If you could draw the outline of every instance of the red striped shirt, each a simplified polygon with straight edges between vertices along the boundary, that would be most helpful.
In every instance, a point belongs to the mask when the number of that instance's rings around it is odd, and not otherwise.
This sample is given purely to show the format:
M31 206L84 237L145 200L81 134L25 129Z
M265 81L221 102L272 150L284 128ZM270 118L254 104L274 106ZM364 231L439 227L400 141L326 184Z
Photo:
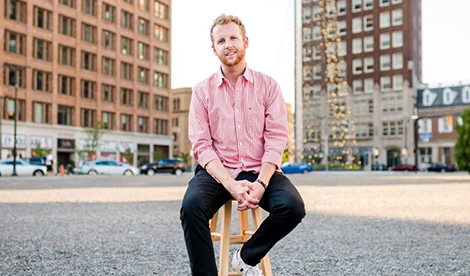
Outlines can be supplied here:
M193 155L199 164L204 167L211 161L218 158L234 179L242 171L252 171L259 174L262 163L268 162L275 165L279 171L282 160L282 154L285 148L288 135L285 103L279 86L275 80L264 74L251 70L247 67L243 75L239 77L234 89L220 70L194 87L189 114L189 138L192 144Z

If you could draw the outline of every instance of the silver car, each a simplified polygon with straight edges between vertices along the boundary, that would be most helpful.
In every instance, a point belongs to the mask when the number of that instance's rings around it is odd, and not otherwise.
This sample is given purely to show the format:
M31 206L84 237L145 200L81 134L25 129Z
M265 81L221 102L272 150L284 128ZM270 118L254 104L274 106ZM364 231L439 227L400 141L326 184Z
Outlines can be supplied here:
M127 175L125 176L134 175L138 175L140 172L138 168L129 164L120 162L113 160L104 160L87 161L78 169L73 172L94 175L101 174L112 175Z
M21 159L16 159L16 172L18 176L43 176L47 174L47 168L46 166L36 165L32 165ZM3 159L5 160L0 160L0 176L11 176L13 171L13 159Z

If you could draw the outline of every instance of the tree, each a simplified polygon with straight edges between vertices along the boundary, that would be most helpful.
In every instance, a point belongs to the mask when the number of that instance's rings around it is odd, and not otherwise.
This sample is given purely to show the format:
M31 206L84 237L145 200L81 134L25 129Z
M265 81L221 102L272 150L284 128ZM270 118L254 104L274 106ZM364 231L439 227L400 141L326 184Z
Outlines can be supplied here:
M156 162L166 157L162 150L160 149L158 149L153 152L153 158L154 162Z
M177 156L180 158L187 164L189 164L190 160L190 155L191 154L182 152Z
M83 157L85 154L87 159L89 159L90 155L96 154L99 143L101 138L107 131L103 122L99 120L97 120L92 128L90 128L84 127L83 129L87 136L88 136L88 140L91 141L91 142L86 149L78 151L79 157Z
M460 123L456 124L456 129L458 134L456 142L454 149L454 156L456 160L459 169L468 171L470 174L470 107L469 107L463 111L461 115L462 121L457 121Z

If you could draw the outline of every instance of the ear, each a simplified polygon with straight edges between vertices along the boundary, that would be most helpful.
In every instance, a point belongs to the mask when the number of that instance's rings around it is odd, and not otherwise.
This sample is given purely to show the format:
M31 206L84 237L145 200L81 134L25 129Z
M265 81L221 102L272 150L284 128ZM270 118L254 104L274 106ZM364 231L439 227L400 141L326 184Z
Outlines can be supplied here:
M214 55L217 56L217 52L216 49L213 44L211 45Z
M246 36L244 40L245 48L245 49L248 48L249 42L248 36L247 38Z

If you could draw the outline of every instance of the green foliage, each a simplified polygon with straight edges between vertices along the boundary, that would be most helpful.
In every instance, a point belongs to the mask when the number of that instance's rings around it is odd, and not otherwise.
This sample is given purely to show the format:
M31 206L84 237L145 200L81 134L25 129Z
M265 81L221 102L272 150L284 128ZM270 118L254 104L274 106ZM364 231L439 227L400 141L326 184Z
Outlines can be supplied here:
M103 122L99 120L97 120L92 128L88 128L84 127L83 130L86 134L88 138L91 142L90 147L87 148L82 150L78 150L77 153L81 161L82 160L91 160L93 156L96 156L96 154L99 144L101 138L107 131L104 126Z
M41 157L45 157L49 152L51 150L45 150L47 149L41 148L42 147L38 144L37 144L34 150L35 156Z
M454 156L456 160L459 170L467 170L470 174L470 107L462 112L461 116L463 123L462 125L456 124L456 129L458 133L456 143L454 149Z
M181 152L177 157L181 158L183 161L184 162L187 164L189 164L190 160L190 154L188 153Z
M166 157L162 150L158 149L153 152L153 158L154 162L156 162L160 160L165 158Z

